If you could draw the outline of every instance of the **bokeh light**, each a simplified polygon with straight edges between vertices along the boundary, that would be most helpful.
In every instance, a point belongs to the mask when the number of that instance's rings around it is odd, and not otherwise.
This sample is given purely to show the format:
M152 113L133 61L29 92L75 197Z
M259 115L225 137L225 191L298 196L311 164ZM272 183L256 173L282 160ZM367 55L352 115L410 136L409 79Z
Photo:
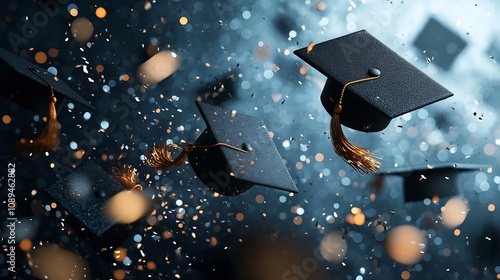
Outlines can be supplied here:
M144 84L154 85L165 79L171 75L180 67L181 61L177 54L172 51L161 51L156 54L148 60L141 65L138 70L140 78Z
M460 198L451 198L442 208L442 213L441 213L444 225L449 228L453 228L457 227L463 223L467 216L469 209L466 201Z
M90 278L88 266L84 258L75 253L71 252L56 244L45 244L37 247L30 253L30 265L34 276L40 279L45 279L66 280L68 279L81 280Z
M401 225L390 230L387 237L385 246L388 254L392 259L400 263L409 265L417 263L422 257L426 249L426 245L425 232L412 225Z
M77 17L72 23L71 28L71 32L75 41L79 43L85 43L90 39L93 34L94 30L94 27L92 23L87 18L83 17Z
M341 234L336 232L325 235L321 241L320 249L320 253L323 258L328 261L336 263L341 261L345 258L347 251L347 244L346 240L342 238Z
M112 197L106 204L105 208L107 216L111 221L122 224L127 224L132 223L136 221L145 215L148 210L149 206L148 201L141 192L133 190L131 191L124 191L120 192Z

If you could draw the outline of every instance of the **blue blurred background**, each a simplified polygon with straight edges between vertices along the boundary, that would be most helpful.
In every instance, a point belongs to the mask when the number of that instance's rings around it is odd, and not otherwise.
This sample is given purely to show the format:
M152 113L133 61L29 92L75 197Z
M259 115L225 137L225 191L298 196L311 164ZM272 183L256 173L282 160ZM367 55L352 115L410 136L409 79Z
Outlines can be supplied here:
M88 259L91 278L108 279L118 270L126 271L126 279L258 279L403 279L475 279L497 279L500 275L500 225L495 207L500 193L500 129L498 115L500 80L500 31L498 24L500 5L497 1L441 1L437 2L381 1L248 1L234 0L212 1L22 1L4 0L1 11L0 46L54 73L95 107L94 111L67 101L59 113L63 133L60 151L24 158L10 148L11 141L43 130L41 117L1 97L1 163L17 162L18 225L17 240L30 239L33 244L49 242L60 244ZM294 50L353 32L365 29L400 55L454 93L453 97L394 119L384 131L369 134L344 128L345 133L356 144L370 147L382 157L383 171L394 170L422 169L428 166L459 163L482 164L482 171L461 174L457 187L470 209L464 223L452 229L443 226L441 211L446 199L404 203L402 178L390 176L377 183L377 175L358 175L334 153L329 137L330 117L318 100L326 78L292 54ZM296 195L262 187L254 187L242 195L234 197L216 196L198 180L189 165L158 173L142 165L143 156L156 142L192 143L205 128L194 103L197 99L263 119L299 189ZM61 217L65 211L44 207L52 202L42 191L86 161L93 161L109 172L112 166L131 164L139 170L142 180L153 192L161 194L162 203L122 245L128 252L124 261L105 262L82 240L70 232ZM414 225L425 233L426 246L421 258L415 265L404 265L394 261L384 250L386 231L404 224ZM158 51L173 51L179 58L179 68L171 75L154 85L143 86L137 74L139 66ZM333 233L342 237L338 243L346 247L346 255L337 261L329 261L320 253L323 239ZM87 18L93 27L91 37L78 43L70 29L76 18ZM26 252L18 251L19 275L32 275ZM360 208L366 219L359 226L351 220ZM95 14L98 7L105 8L106 16ZM2 269L0 275L7 278L8 270ZM8 233L4 222L1 235Z

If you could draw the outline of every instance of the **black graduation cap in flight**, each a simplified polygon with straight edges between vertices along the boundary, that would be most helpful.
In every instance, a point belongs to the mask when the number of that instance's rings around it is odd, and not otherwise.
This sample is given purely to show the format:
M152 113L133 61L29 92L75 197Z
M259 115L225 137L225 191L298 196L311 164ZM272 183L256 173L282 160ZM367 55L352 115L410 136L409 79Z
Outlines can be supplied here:
M457 163L458 164L445 164L431 167L408 170L402 170L384 171L382 176L389 175L396 175L402 177L404 181L403 185L404 191L404 201L406 202L421 201L427 198L431 199L435 197L442 199L460 194L459 186L460 186L459 176L464 173L467 172L481 171L485 169L485 165Z
M68 224L95 249L98 253L106 258L110 258L113 252L112 248L115 248L125 241L139 224L140 220L128 224L118 223L112 219L107 215L106 205L115 195L126 190L130 186L122 186L116 179L109 175L99 166L92 162L85 162L68 175L47 188L45 191L51 196L58 205L68 212ZM132 188L142 190L142 186L138 187ZM155 206L152 202L150 207Z
M0 47L0 81L1 95L29 109L37 114L43 115L47 115L47 111L50 101L50 88L48 84L52 87L59 104L62 104L63 99L67 98L90 109L95 109L90 104L73 90L59 78L35 64L29 62L25 59Z
M9 100L27 108L37 114L47 118L47 125L43 133L35 139L22 139L15 145L22 151L28 153L39 153L50 149L57 150L59 145L59 138L61 126L57 120L57 107L61 108L65 98L72 100L91 109L95 109L89 103L76 93L60 79L47 71L15 54L4 49L0 48L0 94Z
M297 188L286 167L263 121L257 118L204 103L196 103L207 126L194 144L190 144L182 149L176 145L170 144L154 147L147 157L146 164L157 169L185 164L187 157L193 169L203 183L216 192L225 195L237 195L243 193L254 185L259 185L291 192L298 192ZM182 152L176 159L172 159L172 149L176 149Z
M430 17L414 41L414 46L418 48L426 57L431 63L434 63L446 71L452 68L454 62L462 51L466 48L467 43L461 36L434 17Z
M321 101L324 107L332 117L331 128L331 135L335 150L344 160L359 172L365 173L374 172L380 168L380 164L369 150L353 145L343 134L340 124L359 131L372 132L380 131L387 127L391 120L396 117L449 97L453 94L371 35L365 29L335 39L298 49L294 53L327 77L326 83L321 95Z

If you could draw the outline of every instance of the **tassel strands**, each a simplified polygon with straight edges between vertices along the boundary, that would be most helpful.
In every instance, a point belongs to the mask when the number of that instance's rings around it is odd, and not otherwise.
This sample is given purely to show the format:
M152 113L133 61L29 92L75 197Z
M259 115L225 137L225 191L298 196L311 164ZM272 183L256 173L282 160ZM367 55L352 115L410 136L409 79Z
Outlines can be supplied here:
M51 97L49 107L49 113L47 119L47 125L43 133L38 137L34 139L29 139L23 138L19 140L16 144L16 146L20 151L30 153L40 153L49 150L57 151L59 148L60 136L61 124L57 120L57 115L56 104L57 100L54 94L54 90L52 86L40 75L36 69L30 67L29 69L49 86L51 93Z
M145 164L153 168L157 169L161 169L168 168L173 166L177 166L184 165L186 162L188 154L192 151L193 145L189 144L184 148L182 148L177 145L172 143L173 144L164 144L160 146L154 145L146 157ZM172 155L175 149L182 152L174 159Z
M175 166L186 165L187 157L194 149L207 149L222 146L244 153L248 153L249 151L224 143L217 143L212 145L204 146L198 146L191 144L189 144L182 148L177 145L172 143L173 144L164 144L160 146L154 145L150 152L146 156L145 164L153 168L158 169L163 169ZM174 150L180 151L180 154L174 159L172 156Z
M143 189L142 185L140 183L138 176L137 170L130 165L122 165L124 166L120 169L115 167L112 168L112 175L115 180L121 185L128 190L137 190L142 191Z
M381 165L375 154L368 149L357 146L350 142L342 131L341 124L342 102L345 89L350 85L375 79L376 79L380 76L378 76L356 80L345 84L343 88L338 102L334 108L334 113L330 125L330 133L335 152L347 163L359 173L369 174L371 172L377 172Z

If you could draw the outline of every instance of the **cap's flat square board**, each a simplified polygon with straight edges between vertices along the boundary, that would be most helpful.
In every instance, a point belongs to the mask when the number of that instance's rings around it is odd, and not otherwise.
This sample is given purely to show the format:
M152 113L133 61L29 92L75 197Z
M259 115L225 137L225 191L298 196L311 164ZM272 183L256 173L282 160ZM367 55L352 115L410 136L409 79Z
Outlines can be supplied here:
M246 153L225 147L216 147L222 151L221 157L224 157L230 167L232 174L236 179L259 185L280 189L292 192L297 192L297 188L286 167L263 121L257 118L233 111L225 110L221 108L204 103L196 103L210 131L215 138L216 142L225 143L240 148L251 147L251 151Z
M113 222L107 219L104 211L105 203L114 195L124 190L124 188L98 166L90 162L84 164L76 169L73 173L55 183L46 190L52 198L82 224L96 236L101 235L113 226Z
M94 109L88 102L74 91L60 79L37 65L29 62L25 59L0 47L0 87L2 90L0 94L11 100L24 106L38 113L45 111L51 94L50 89L47 83L51 85L54 90L55 96L61 100L65 97L89 108ZM42 106L42 110L38 110L37 106ZM30 68L37 72L36 75ZM38 76L39 74L43 79ZM42 103L41 105L36 103Z
M413 43L423 54L425 51L425 56L430 59L431 63L436 64L444 70L450 70L455 60L467 45L466 41L460 37L457 33L453 31L435 18L431 17L427 22Z
M355 95L369 104L371 110L377 110L389 118L393 118L446 98L451 97L452 93L411 64L365 30L357 32L314 45L312 49L306 47L293 52L299 57L323 74L340 85L344 85L349 82L368 77L367 71L371 68L375 68L381 71L380 77L375 80L351 85L346 90L346 95ZM343 111L358 111L358 114L363 114L370 119L370 113L364 110L360 112L356 108L356 104L343 103Z

